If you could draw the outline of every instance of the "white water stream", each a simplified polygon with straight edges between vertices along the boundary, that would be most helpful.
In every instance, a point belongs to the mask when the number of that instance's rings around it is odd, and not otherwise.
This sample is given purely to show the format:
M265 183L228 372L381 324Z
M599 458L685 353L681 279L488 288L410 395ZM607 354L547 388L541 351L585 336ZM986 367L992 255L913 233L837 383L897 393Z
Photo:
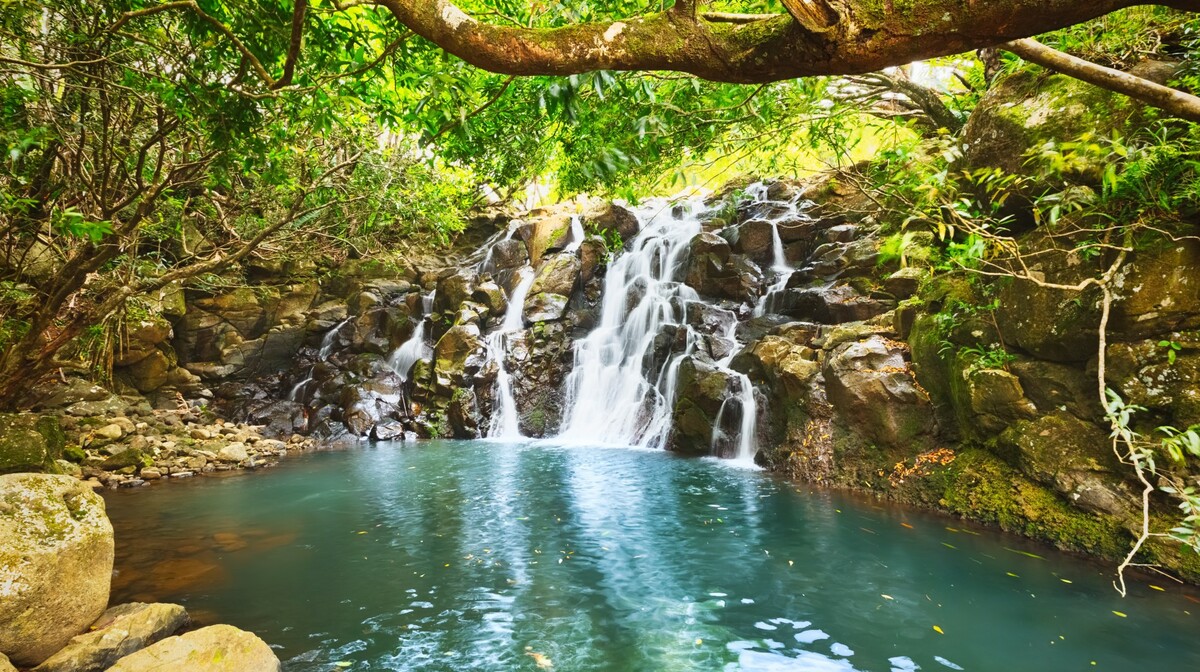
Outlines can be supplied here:
M343 327L353 319L353 315L344 319L328 331L323 337L318 352L318 362L325 362L331 354L338 334ZM306 377L294 386L290 391L288 397L288 401L303 401L303 394L307 386L314 380L315 364L310 369Z
M574 366L566 381L567 397L563 428L556 441L569 443L630 445L662 449L670 435L680 367L686 357L694 356L701 337L687 323L687 306L700 300L695 290L679 281L691 239L701 231L700 215L706 210L702 199L694 198L674 206L665 200L652 200L636 210L641 227L626 251L610 264L606 274L599 325L585 338L575 342ZM740 405L743 420L737 442L738 459L751 460L757 448L754 427L757 416L752 387L746 377L727 368L739 345L736 341L729 355L714 365L740 382L741 390L733 400ZM653 355L655 341L666 326L685 330L685 349L656 362Z
M524 329L524 303L536 276L531 267L524 267L519 272L521 278L509 299L503 322L499 328L487 336L485 343L488 360L496 362L497 372L494 394L494 405L487 435L490 438L511 440L522 436L519 427L519 416L512 390L511 377L506 369L505 360L508 338Z

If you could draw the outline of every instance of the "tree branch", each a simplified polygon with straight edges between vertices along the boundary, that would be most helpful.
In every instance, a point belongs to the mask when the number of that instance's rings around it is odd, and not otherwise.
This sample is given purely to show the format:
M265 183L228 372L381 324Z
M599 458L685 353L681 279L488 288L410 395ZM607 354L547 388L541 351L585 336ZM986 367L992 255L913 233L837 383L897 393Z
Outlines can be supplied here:
M961 53L1087 21L1121 8L1142 4L1142 0L1042 0L1035 11L1021 0L924 0L905 9L883 9L877 0L789 0L789 14L743 22L711 20L673 10L617 21L589 23L556 28L526 28L488 24L468 15L449 0L375 0L402 24L447 51L482 69L508 75L567 75L596 70L661 70L685 72L710 80L740 83L760 83L816 75L860 74L933 57ZM1200 11L1200 0L1162 0L1161 4Z
M279 89L291 84L302 43L304 20L308 5L308 0L295 0L289 48L281 77L270 88Z
M1096 64L1049 47L1032 39L1022 39L1005 43L1002 47L1026 60L1108 90L1117 92L1146 104L1163 110L1172 115L1195 122L1200 121L1200 97L1167 87L1128 73Z

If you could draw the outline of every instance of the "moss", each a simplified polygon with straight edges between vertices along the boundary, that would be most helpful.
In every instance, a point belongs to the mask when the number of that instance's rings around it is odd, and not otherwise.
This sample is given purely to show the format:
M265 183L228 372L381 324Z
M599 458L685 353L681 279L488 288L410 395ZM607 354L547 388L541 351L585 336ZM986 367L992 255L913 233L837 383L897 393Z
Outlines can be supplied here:
M1086 552L1109 559L1120 558L1128 549L1132 538L1117 520L1088 513L1076 509L1052 491L1029 480L993 454L978 448L967 448L953 462L923 479L914 479L906 494L969 519L997 525L1004 530L1051 543L1061 549Z

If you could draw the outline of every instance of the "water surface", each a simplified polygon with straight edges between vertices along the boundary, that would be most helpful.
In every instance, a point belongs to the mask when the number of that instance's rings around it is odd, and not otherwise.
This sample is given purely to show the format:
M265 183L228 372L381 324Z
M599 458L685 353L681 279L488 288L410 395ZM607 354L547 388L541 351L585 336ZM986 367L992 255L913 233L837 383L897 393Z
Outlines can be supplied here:
M1196 597L1164 582L1135 584L1124 601L1111 588L1108 567L962 526L954 520L805 489L764 474L655 451L470 442L425 442L376 446L296 457L271 473L173 483L107 496L119 548L113 601L156 600L182 602L201 622L227 622L255 632L274 646L289 672L347 670L813 670L1200 670Z

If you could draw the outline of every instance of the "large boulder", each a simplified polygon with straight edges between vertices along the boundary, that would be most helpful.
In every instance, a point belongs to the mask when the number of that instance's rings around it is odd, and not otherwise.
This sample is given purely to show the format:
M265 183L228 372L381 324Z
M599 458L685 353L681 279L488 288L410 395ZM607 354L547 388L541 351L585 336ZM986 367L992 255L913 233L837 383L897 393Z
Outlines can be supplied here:
M166 638L153 645L122 658L109 668L109 672L157 672L171 670L195 672L280 672L281 664L270 647L257 636L228 625L214 625L177 636Z
M862 341L845 343L835 348L827 357L823 370L829 400L845 425L859 436L882 447L893 448L909 448L928 443L936 428L932 406L928 395L917 382L905 358L904 345L877 335Z
M0 414L0 473L54 471L55 460L62 458L65 441L65 435L59 425L58 419L52 416L42 416L26 413L12 414Z
M1126 97L1061 74L1043 74L1025 70L1011 75L990 89L977 106L963 131L963 154L959 165L966 169L998 168L1010 174L1025 173L1026 154L1049 144L1076 140L1086 132L1098 137L1107 137L1127 124L1137 106ZM1098 155L1096 162L1079 164L1074 170L1081 178L1098 181L1103 166Z
M1028 477L1053 489L1077 507L1090 512L1121 515L1131 510L1133 499L1117 475L1120 469L1105 432L1096 425L1079 419L1065 412L1056 412L1030 421L1017 421L998 438L998 449Z
M600 201L589 204L581 216L583 224L601 232L611 232L610 236L614 234L619 237L621 241L628 242L636 235L640 227L637 217L631 210L613 203Z
M0 651L8 655L16 665L35 666L60 649L103 614L108 601L114 556L113 529L106 515L104 500L79 480L66 476L33 474L0 475Z
M73 638L67 646L36 667L33 672L102 672L124 657L173 634L186 623L188 616L183 606L161 603L129 603L109 608L88 631Z
M581 263L574 254L563 253L547 257L538 272L529 292L533 295L541 293L549 293L570 296L580 275Z

